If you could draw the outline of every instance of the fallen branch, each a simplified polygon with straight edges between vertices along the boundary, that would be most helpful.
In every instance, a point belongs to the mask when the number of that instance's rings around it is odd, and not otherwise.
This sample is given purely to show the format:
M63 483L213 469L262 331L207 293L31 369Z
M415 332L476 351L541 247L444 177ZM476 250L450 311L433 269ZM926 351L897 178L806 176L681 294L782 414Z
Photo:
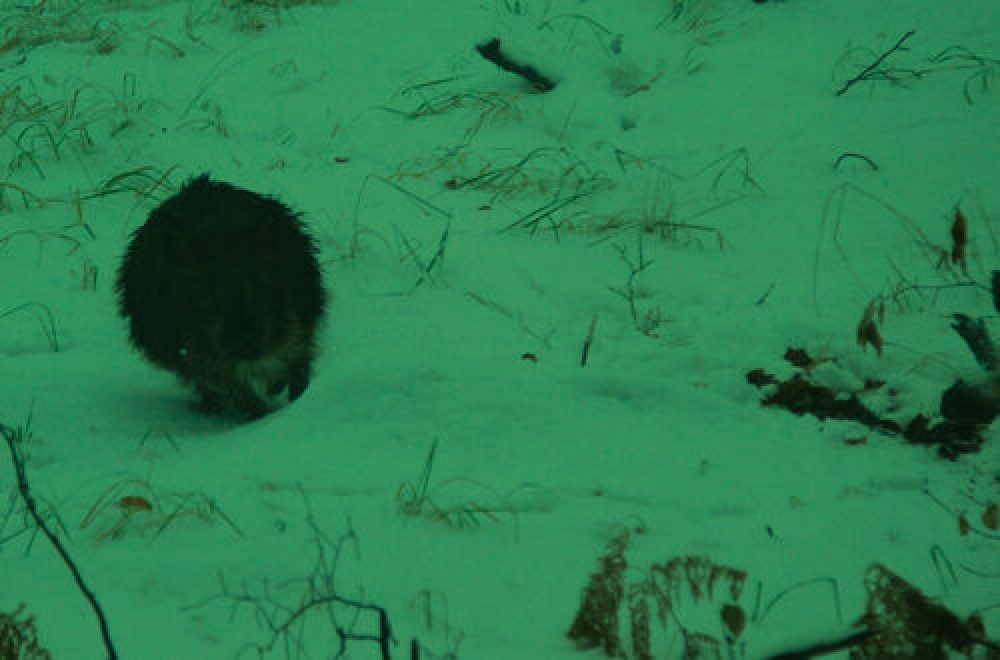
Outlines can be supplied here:
M500 40L496 37L486 42L477 45L476 49L482 57L492 62L502 69L520 76L526 80L539 92L547 92L553 89L556 83L539 72L534 67L516 62L506 53L501 50Z

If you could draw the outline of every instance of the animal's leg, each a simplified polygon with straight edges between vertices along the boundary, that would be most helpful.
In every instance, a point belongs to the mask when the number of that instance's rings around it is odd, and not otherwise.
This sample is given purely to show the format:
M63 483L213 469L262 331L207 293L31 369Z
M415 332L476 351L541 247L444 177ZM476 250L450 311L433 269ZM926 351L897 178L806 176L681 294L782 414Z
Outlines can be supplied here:
M289 371L289 400L296 400L308 386L310 381L310 366L308 360L303 361L293 364Z

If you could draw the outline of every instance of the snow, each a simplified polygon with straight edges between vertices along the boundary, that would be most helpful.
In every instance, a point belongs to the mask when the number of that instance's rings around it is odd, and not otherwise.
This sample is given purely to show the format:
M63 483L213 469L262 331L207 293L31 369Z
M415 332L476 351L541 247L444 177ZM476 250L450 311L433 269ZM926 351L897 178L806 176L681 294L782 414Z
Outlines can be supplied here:
M73 19L87 37L15 45L0 53L0 315L0 339L0 423L31 429L25 463L32 491L105 611L120 657L153 659L250 657L269 637L247 604L234 611L221 586L298 606L320 549L342 548L333 572L337 595L386 608L401 658L417 638L426 657L563 659L601 655L576 650L566 634L608 540L629 529L628 576L678 556L699 555L746 572L747 629L726 657L754 658L843 634L865 608L864 569L878 561L964 617L997 603L998 537L978 517L1000 494L997 424L984 432L984 450L952 460L859 425L763 408L745 373L759 367L784 379L797 371L781 357L789 346L829 359L809 376L824 385L856 391L871 377L898 390L861 395L882 416L937 415L941 392L956 379L985 378L948 319L956 311L983 318L998 333L990 292L971 286L891 294L899 285L986 282L998 267L1000 96L957 62L928 59L955 45L987 58L986 79L997 80L1000 3L907 1L592 0L560 5L540 0L335 0L274 11L249 2L81 2ZM202 172L278 198L303 213L319 242L332 297L314 380L300 400L254 423L202 415L173 377L144 362L128 344L110 286L127 241L165 191L94 194L114 176L137 188L165 177L171 186ZM53 658L99 658L104 652L96 621L65 566L44 538L24 531L13 466L0 461L0 488L13 507L0 521L0 613L24 603ZM556 89L541 95L479 56L473 47L496 35L511 54L557 80ZM863 80L838 97L833 93L912 28L916 34L886 62L902 69L932 69L903 85ZM338 650L324 609L311 610L290 657L334 657ZM968 275L939 260L956 206L969 218ZM855 344L855 328L871 299L886 300L883 356ZM76 3L50 3L40 15L9 1L0 10L9 31L28 22L45 32ZM679 604L678 617L698 631L721 634L710 602ZM765 616L754 616L754 590L765 604L788 587L819 578L779 599ZM409 513L431 448L428 500ZM381 658L376 643L352 641L349 658ZM634 320L624 294L639 251ZM503 167L507 175L477 189L467 179ZM666 635L656 657L680 657L681 645ZM353 623L358 634L378 634L368 612ZM144 498L153 511L120 507L121 497ZM993 640L1000 620L997 608L982 613ZM588 363L580 366L582 347L596 315ZM833 167L842 152L864 154L877 168L853 158ZM31 101L35 113L16 115L15 97ZM54 316L57 345L47 334L46 309ZM350 627L351 609L340 607L336 620ZM959 513L976 529L961 535ZM45 202L25 204L21 188Z

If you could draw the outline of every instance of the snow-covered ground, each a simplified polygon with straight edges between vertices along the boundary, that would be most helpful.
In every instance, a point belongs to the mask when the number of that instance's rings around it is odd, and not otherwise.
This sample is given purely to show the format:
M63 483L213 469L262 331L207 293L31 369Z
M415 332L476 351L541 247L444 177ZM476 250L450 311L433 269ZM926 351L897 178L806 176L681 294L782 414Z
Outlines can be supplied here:
M720 639L722 657L756 658L843 633L865 611L865 570L881 563L964 619L979 610L993 640L1000 630L1000 545L986 513L1000 498L997 425L983 432L983 450L953 460L852 422L800 416L758 403L768 393L747 383L747 371L760 368L783 380L800 371L781 357L792 347L823 360L807 377L847 393L875 378L887 384L860 396L878 414L905 423L919 413L937 420L941 392L958 378L984 380L972 354L948 324L955 311L979 318L1000 335L991 297L983 286L1000 263L1000 31L1000 4L993 0L793 0L756 4L747 0L340 0L280 10L221 0L27 3L7 0L0 13L0 423L31 431L23 448L31 490L104 610L121 658L246 658L273 641L275 656L334 657L338 648L329 621L362 635L380 634L372 611L315 605L294 619L294 608L331 594L384 608L394 631L393 657L408 657L415 638L425 658L557 660L601 655L577 650L567 634L599 559L627 534L625 584L643 583L652 565L691 555L746 574L743 591L692 598L688 584L675 584L667 627L653 619L655 658L682 657L681 627ZM302 211L319 242L332 298L313 383L300 400L254 423L204 416L173 377L150 366L129 346L111 288L129 233L186 178L202 173L273 196ZM49 542L28 530L5 446L0 488L10 504L0 527L0 613L24 603L53 658L99 658L105 653L94 614ZM480 56L474 47L495 36L507 52L558 82L543 94ZM870 302L884 306L882 355L857 345L856 328ZM947 258L956 207L968 218L967 273ZM741 609L748 622L729 644L718 613L723 603ZM382 658L376 642L355 640L345 658ZM914 30L866 79L835 93ZM254 607L292 624L273 636Z

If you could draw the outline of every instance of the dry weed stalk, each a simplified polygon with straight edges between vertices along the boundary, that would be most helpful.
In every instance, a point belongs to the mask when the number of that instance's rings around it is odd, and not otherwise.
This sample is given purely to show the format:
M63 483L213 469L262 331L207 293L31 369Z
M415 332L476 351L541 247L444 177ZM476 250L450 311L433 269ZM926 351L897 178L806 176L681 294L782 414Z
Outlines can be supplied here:
M0 313L0 320L6 317L19 313L24 313L32 316L37 322L45 335L50 347L53 352L58 352L60 348L55 320L55 318L50 308L42 303L34 302L29 302L4 311Z
M453 627L450 621L448 598L443 594L435 594L426 588L420 590L409 604L410 610L415 610L420 614L421 622L428 633L439 637L440 641L446 645L448 650L443 653L429 656L437 660L458 660L458 650L465 636L464 632ZM420 650L428 650L420 645ZM411 654L411 658L417 657Z
M900 311L906 307L906 294L913 292L920 294L929 290L935 294L946 289L971 288L992 292L995 297L997 287L978 281L971 276L969 270L970 254L977 254L970 250L970 225L967 214L958 206L953 210L949 227L949 245L933 243L912 221L890 205L864 191L845 184L832 191L827 199L820 230L824 232L828 221L834 219L832 236L838 256L861 289L865 288L865 283L854 270L840 242L839 233L844 204L847 197L860 193L860 198L873 201L891 214L900 224L907 235L919 249L929 268L942 275L943 284L924 284L902 272L891 257L889 262L898 280L887 293L875 296L880 300L890 299ZM1000 246L994 229L984 211L980 208L977 216L993 245L994 253L1000 253ZM813 276L813 297L818 310L818 280L819 258L823 237L817 242ZM977 201L973 193L973 204Z
M436 438L432 444L419 479L416 484L409 481L402 482L396 492L396 499L399 510L402 514L413 517L425 517L435 523L441 522L454 529L462 529L479 526L484 518L495 523L499 522L496 513L512 513L511 507L506 503L508 499L490 487L475 481L463 478L450 479L431 487L430 481L437 444ZM471 484L485 491L493 498L503 504L496 507L486 507L473 500L465 500L446 506L440 505L433 495L448 486L457 483Z
M582 26L587 28L593 39L609 57L620 54L624 37L623 33L616 33L603 24L589 16L581 13L561 13L552 16L542 21L536 26L536 30L543 30L556 31L555 23L568 25L567 33L567 50L573 46L577 32L577 27Z
M13 204L9 199L7 191L17 192L20 195L22 208L27 209L33 207L41 207L44 203L40 197L27 189L17 184L10 182L0 181L0 212L13 208Z
M949 286L961 285L959 274L950 268L949 250L931 240L915 221L881 198L851 183L843 183L832 189L825 198L820 223L820 236L816 243L812 279L813 299L817 313L821 312L819 297L819 275L822 249L826 239L831 241L838 259L860 290L866 291L871 283L862 278L855 269L841 241L841 234L846 205L850 202L858 201L872 204L898 224L906 238L915 246L930 268L942 273ZM933 288L928 285L915 286L897 287L892 296L895 300L903 291L915 288Z
M477 303L500 314L510 320L515 322L521 330L547 348L551 348L551 338L556 331L555 329L551 329L544 334L530 327L524 317L522 313L513 311L505 305L472 291L464 291L465 295Z
M0 237L0 250L8 246L13 238L24 236L29 236L35 239L39 245L39 254L41 254L42 246L48 238L55 238L67 242L69 246L65 256L71 255L79 249L81 244L79 240L64 233L56 232L40 232L29 229L16 230Z
M963 86L963 92L966 102L971 105L976 102L976 96L973 92L973 87L978 86L978 94L985 94L1000 75L1000 58L979 55L962 46L951 46L929 58L932 63L945 64L944 68L948 68L974 71L966 79Z
M407 237L398 226L394 226L400 243L406 251L406 258L412 260L419 272L418 278L407 293L410 293L427 281L434 282L434 273L443 263L451 227L451 221L449 218L442 231L436 249L429 259L424 259L417 251L419 247L418 242Z

